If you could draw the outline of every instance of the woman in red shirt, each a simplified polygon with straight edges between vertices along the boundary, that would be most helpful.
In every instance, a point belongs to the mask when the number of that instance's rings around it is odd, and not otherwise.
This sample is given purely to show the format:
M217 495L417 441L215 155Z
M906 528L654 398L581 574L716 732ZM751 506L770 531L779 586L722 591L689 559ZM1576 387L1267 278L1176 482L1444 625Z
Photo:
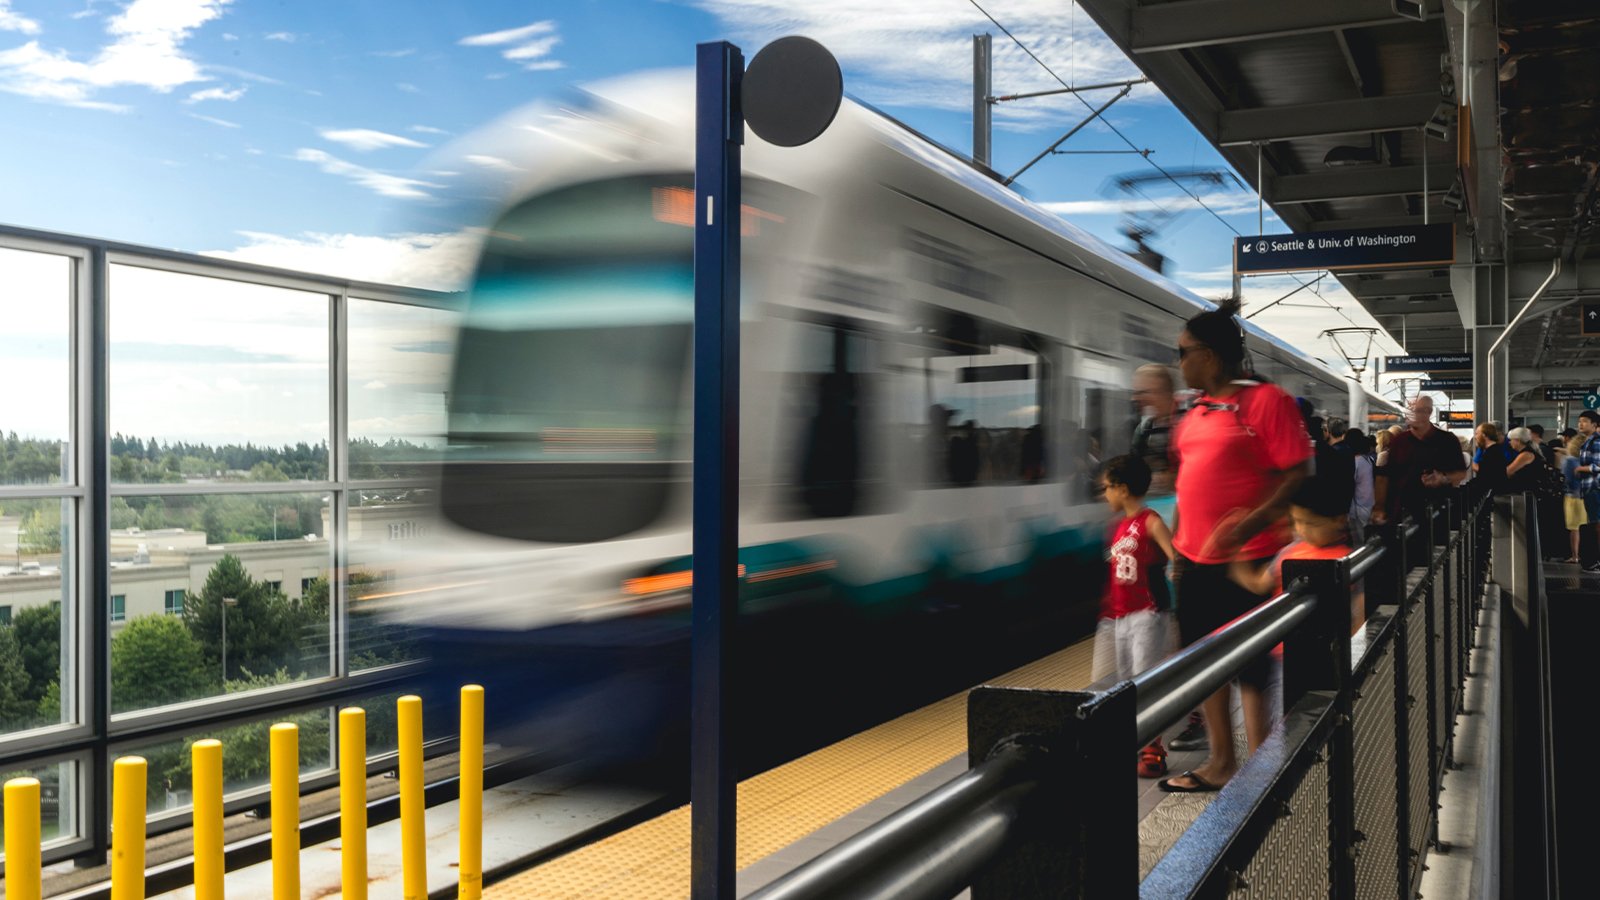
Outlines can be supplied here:
M1240 560L1256 570L1265 566L1290 539L1286 519L1290 499L1308 472L1312 446L1294 399L1279 388L1250 380L1242 328L1234 317L1238 301L1226 301L1222 307L1190 318L1178 340L1179 366L1186 384L1203 392L1176 429L1172 451L1176 471L1177 513L1175 580L1180 636L1187 647L1265 600L1230 578L1230 564ZM1203 765L1161 783L1168 792L1215 791L1240 767L1233 746L1229 691L1225 686L1202 704L1211 755ZM1271 661L1264 655L1239 674L1247 742L1253 753L1271 728L1266 689Z

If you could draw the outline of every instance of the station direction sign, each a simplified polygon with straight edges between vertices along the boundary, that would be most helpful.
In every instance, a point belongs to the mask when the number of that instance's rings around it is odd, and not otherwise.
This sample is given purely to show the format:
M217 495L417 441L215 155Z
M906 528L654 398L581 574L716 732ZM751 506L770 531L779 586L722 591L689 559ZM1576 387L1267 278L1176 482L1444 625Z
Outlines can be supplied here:
M1582 307L1581 322L1581 335L1600 335L1600 303L1584 303Z
M1473 381L1471 377L1447 377L1443 378L1434 378L1424 381L1420 385L1420 390L1429 391L1470 390L1473 386Z
M1471 354L1420 354L1403 356L1386 356L1385 371L1392 372L1410 371L1415 372L1456 371L1472 370L1473 360Z
M1234 269L1237 274L1257 274L1314 270L1340 271L1435 266L1453 264L1455 245L1453 224L1445 223L1295 234L1280 234L1236 237L1234 241Z
M1595 391L1583 386L1571 385L1561 386L1547 385L1544 389L1544 401L1549 402L1580 402Z

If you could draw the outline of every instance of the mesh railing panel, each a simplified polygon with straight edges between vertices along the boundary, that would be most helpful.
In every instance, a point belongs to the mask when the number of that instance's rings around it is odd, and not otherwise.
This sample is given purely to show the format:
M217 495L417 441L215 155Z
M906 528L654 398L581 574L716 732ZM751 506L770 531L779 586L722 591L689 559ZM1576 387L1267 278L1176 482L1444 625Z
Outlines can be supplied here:
M1428 640L1423 604L1417 603L1406 613L1407 659L1407 685L1408 701L1406 705L1409 773L1408 798L1409 823L1408 846L1413 853L1412 860L1418 860L1429 830L1430 812L1430 775L1427 688L1427 657L1425 650Z
M1444 593L1437 579L1427 598L1433 609L1433 625L1429 640L1432 656L1431 660L1432 682L1435 692L1432 710L1434 718L1434 734L1433 755L1435 759L1442 759L1443 751L1450 729L1451 700L1449 687L1452 679L1447 676L1445 645Z
M1319 760L1312 765L1287 805L1287 813L1276 820L1255 855L1242 874L1239 890L1228 896L1265 900L1325 900L1331 893L1328 844L1330 829L1328 767L1326 761Z
M1362 836L1355 861L1357 898L1396 898L1398 889L1396 868L1399 863L1397 837L1398 823L1395 709L1393 705L1396 671L1392 645L1387 645L1365 680L1353 705L1354 745L1355 829Z

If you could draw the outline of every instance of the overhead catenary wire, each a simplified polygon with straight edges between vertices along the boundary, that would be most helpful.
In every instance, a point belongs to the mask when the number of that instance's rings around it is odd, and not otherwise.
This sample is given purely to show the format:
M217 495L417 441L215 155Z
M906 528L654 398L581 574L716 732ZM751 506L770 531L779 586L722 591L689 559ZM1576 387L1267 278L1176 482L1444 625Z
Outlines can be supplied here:
M976 0L967 0L976 9L1020 49L1063 87L1072 88L1071 84L1056 72ZM1237 228L1213 208L1207 204L1201 196L1192 191L1168 171L1145 154L1140 154L1144 161L1186 194L1199 206L1204 209L1237 236L1244 236ZM1100 118L1101 122L1115 135L1132 149L1141 149L1108 119ZM1351 324L1357 324L1340 308L1314 292L1330 308ZM1071 95L1093 111L1093 106L1079 94L1074 91ZM1304 282L1297 276L1290 275L1304 289L1316 282ZM1075 61L1075 46L1072 54Z

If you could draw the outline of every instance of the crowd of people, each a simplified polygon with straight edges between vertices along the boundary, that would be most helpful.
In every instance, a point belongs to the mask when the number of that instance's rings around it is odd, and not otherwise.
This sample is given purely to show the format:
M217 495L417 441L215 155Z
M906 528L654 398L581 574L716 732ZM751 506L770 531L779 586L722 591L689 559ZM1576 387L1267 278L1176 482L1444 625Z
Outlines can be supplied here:
M1241 616L1282 588L1282 563L1297 559L1334 559L1346 556L1374 526L1422 516L1427 506L1465 484L1472 498L1488 492L1533 494L1545 556L1600 570L1600 413L1586 409L1558 440L1546 441L1542 426L1515 427L1503 435L1493 422L1479 425L1469 443L1436 426L1433 399L1420 395L1409 402L1405 422L1369 436L1340 417L1319 418L1313 408L1253 373L1235 306L1226 305L1190 318L1177 338L1177 363L1185 394L1167 366L1143 365L1133 376L1133 400L1144 414L1133 434L1130 452L1102 465L1098 486L1113 515L1106 542L1110 570L1095 642L1094 678L1130 678ZM1238 771L1229 687L1206 699L1169 746L1178 750L1209 750L1205 763L1160 782L1165 792L1215 792ZM1240 672L1237 682L1248 750L1254 752L1271 728L1271 657L1263 655ZM1168 776L1167 749L1159 738L1139 752L1138 775L1148 778ZM1365 600L1355 585L1351 601L1352 641L1358 646L1364 632ZM1175 523L1168 523L1146 504L1147 497L1176 494Z

